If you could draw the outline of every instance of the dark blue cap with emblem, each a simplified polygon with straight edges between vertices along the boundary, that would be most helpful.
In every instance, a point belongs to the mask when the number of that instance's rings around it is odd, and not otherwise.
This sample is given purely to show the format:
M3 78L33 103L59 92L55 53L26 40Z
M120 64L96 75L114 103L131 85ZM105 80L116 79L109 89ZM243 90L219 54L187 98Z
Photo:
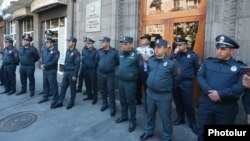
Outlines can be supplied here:
M53 42L55 41L51 38L47 37L46 40L46 42Z
M187 42L187 40L181 37L177 37L175 38L175 42L178 46L178 44L186 44Z
M232 39L225 35L221 35L217 36L215 40L216 40L216 47L223 48L233 48L237 49L241 46L237 45L239 44L237 43Z
M87 37L86 39L86 43L91 43L92 44L96 42L92 39Z
M133 38L128 36L127 36L123 37L123 39L119 42L122 43L133 43Z
M4 41L9 43L13 43L13 39L10 37L9 36L5 36L4 39Z
M29 35L31 34L24 34L22 37L23 41L24 40L32 41L34 39Z
M72 36L65 41L71 41L76 43L77 41L77 39L73 36Z
M55 33L54 32L50 30L45 30L45 34L47 35L51 35Z
M102 39L98 40L102 42L104 42L102 41L110 42L110 38L108 37L104 37L106 36L102 37Z
M155 46L162 46L167 47L167 41L162 39L157 39L155 43Z
M143 34L145 35L139 38L142 39L148 39L146 40L151 41L151 35L147 34Z

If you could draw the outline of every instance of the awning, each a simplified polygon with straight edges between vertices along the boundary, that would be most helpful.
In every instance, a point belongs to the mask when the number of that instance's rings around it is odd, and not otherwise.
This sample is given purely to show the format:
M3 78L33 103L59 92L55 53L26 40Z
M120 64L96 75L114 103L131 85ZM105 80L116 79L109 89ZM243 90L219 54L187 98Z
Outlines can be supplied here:
M63 5L67 5L67 0L34 0L31 5L31 12L33 13L37 13L51 8L55 6L63 4Z

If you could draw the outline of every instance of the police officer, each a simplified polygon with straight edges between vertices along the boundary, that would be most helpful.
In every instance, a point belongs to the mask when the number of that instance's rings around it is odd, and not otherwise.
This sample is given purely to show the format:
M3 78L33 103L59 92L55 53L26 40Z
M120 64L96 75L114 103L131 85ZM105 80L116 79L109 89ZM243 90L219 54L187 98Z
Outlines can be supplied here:
M97 57L96 59L97 51L95 47L94 49L94 45L95 41L89 38L86 39L87 49L82 51L82 64L84 64L84 69L85 81L87 97L86 97L82 100L88 100L93 99L92 102L93 105L96 104L97 100L97 64Z
M109 106L110 108L110 116L114 116L116 112L115 95L114 91L115 75L115 69L119 64L119 60L118 51L110 46L110 38L108 37L102 37L104 38L100 39L102 48L98 50L97 55L97 59L98 67L97 71L98 75L98 85L99 91L102 97L103 103L103 104L100 110L103 111L105 111ZM108 95L108 99L107 97Z
M122 44L122 48L123 50L120 56L120 59L118 69L116 73L117 76L119 80L119 91L120 95L121 111L121 117L119 117L116 121L116 123L120 123L124 121L128 120L128 108L130 113L129 122L129 126L128 131L131 132L136 128L136 102L135 98L136 92L139 65L140 55L134 50L132 46L133 42L133 38L131 37L125 36L121 42Z
M4 81L5 91L1 94L8 93L8 95L14 94L16 91L16 67L19 63L19 59L18 52L14 46L13 45L13 39L7 36L3 39L5 39L5 52L3 57L4 73L4 77L5 83Z
M149 75L148 73L147 86L148 86L147 91L147 104L148 108L147 115L147 122L145 130L145 132L141 135L140 140L145 140L153 136L154 133L155 123L156 110L158 110L162 121L163 129L163 134L162 139L165 141L171 141L172 137L172 129L173 131L172 121L171 116L172 118L172 99L173 87L176 86L179 80L180 76L180 71L175 62L169 59L165 54L167 45L167 41L162 39L158 39L155 43L155 56L153 56L149 59L148 63Z
M137 53L141 54L141 55L143 58L139 64L140 64L139 71L139 76L137 88L137 94L136 96L137 104L141 104L142 91L142 87L143 87L143 91L145 94L144 93L145 100L146 102L146 91L147 87L146 83L147 77L147 62L150 56L154 55L154 49L150 47L151 36L148 34L146 34L140 38L140 44L141 46L137 48ZM145 105L145 111L146 109L146 103Z
M67 39L68 44L68 48L66 52L66 55L64 67L64 72L61 89L60 94L57 101L55 105L52 104L52 109L56 108L61 107L63 106L63 102L67 91L68 86L70 86L71 96L70 101L67 106L66 109L71 109L74 105L74 103L76 95L76 84L80 66L80 53L76 48L77 39L75 37L71 36L71 37Z
M242 98L243 105L247 116L247 122L250 126L250 72L246 73L248 74L244 74L243 79L243 84L247 89L246 88L245 93Z
M237 101L244 89L244 87L242 84L242 78L243 74L240 68L242 65L242 63L236 61L232 56L234 49L238 49L239 45L235 41L228 37L224 35L220 35L216 37L216 56L218 57L212 58L208 58L204 60L204 63L199 70L197 75L199 84L200 84L202 90L202 94L200 98L199 109L199 123L200 127L198 137L198 141L203 141L204 125L213 124L234 124L238 111L238 106Z
M19 50L20 64L21 64L19 72L20 72L20 77L22 86L21 90L22 91L16 94L19 95L26 93L27 85L27 77L29 80L30 97L34 96L35 92L35 79L34 75L35 69L35 64L40 58L37 48L34 48L36 47L30 45L30 42L34 39L29 35L31 34L24 34L22 38L23 38L23 46L20 46Z
M58 86L57 77L58 61L60 53L57 48L54 47L54 40L51 38L47 38L46 45L47 43L47 49L45 49L43 50L41 58L42 58L41 67L42 71L43 69L43 98L37 103L39 104L48 101L49 97L49 93L51 90L52 95L54 96L53 98L53 102L51 103L51 107L54 107L58 98Z
M178 117L174 122L173 124L175 125L179 125L180 124L185 123L185 116L186 114L189 124L189 125L192 130L196 135L198 131L196 123L195 114L195 109L192 104L193 92L193 86L192 81L194 77L195 77L200 66L199 62L199 58L198 55L193 52L188 50L187 40L183 39L185 38L178 37L176 38L175 39L175 43L177 47L173 53L171 55L172 60L176 61L179 65L181 70L181 80L178 86L174 91L174 92L173 96L176 107L176 109Z
M78 83L77 92L82 92L82 89L84 77L84 64L82 63L85 63L81 61L81 65L79 74ZM85 44L82 50L82 55L84 51L85 53L86 47L86 42L88 37L84 37L83 40L83 41ZM86 92L83 93L86 94Z
M47 50L47 38L53 39L52 38L52 34L53 36L54 32L50 30L45 30L45 37L44 35L45 39L44 44L42 46L41 51L41 55L40 55L41 57L44 51L46 52ZM56 47L55 46L55 40L53 40L53 48L58 48ZM43 91L38 94L40 95L44 94L43 93ZM50 91L49 92L49 96L51 96ZM40 61L42 62L42 58L40 58L41 60Z

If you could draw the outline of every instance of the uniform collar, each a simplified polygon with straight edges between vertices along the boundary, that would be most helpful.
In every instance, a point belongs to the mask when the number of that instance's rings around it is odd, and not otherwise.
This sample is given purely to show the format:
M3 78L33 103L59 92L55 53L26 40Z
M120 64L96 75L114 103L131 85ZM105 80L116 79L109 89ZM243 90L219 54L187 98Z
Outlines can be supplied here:
M222 63L230 65L233 65L234 59L232 57L228 60L221 60L217 58L213 61L216 63Z
M160 59L158 59L155 55L154 57L155 62L156 61L163 62L167 61L167 57L168 58L165 54L164 58Z

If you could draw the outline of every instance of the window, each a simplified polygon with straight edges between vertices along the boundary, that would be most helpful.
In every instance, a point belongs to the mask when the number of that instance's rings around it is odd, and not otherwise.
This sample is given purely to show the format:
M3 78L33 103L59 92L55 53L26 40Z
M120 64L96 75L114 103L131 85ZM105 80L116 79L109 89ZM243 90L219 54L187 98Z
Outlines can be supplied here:
M29 18L31 19L26 19L22 21L23 28L22 26L23 35L24 34L30 34L33 38L33 31L34 33L33 28L33 19Z
M10 34L9 34L12 39L14 40L14 45L16 42L16 25L15 21L10 21L9 24L10 30Z

